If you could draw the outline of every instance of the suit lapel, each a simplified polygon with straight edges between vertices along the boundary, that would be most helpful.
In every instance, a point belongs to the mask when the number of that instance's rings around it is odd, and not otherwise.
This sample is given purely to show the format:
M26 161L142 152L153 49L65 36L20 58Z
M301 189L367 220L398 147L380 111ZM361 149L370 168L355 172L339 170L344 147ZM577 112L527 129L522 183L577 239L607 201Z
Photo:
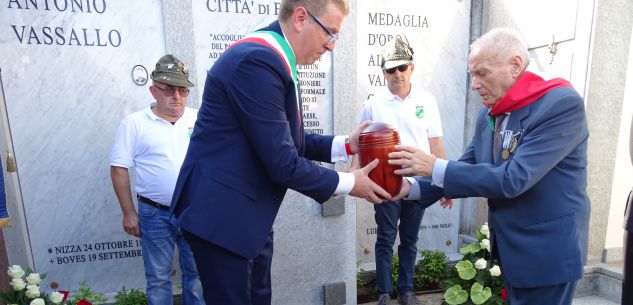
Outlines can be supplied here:
M509 118L507 126L506 124L506 129L509 129L515 131L520 131L521 128L524 128L522 122L524 120L529 116L532 104L530 104L518 109L511 112L510 118Z
M522 137L525 127L523 121L529 116L532 103L521 108L515 110L511 112L506 124L505 130L510 130L514 133L520 132ZM503 164L502 163L507 161L502 158L498 158L495 165Z
M493 149L493 131L490 129L487 116L487 111L482 111L481 114L481 118L480 118L483 122L479 131L479 136L481 145L479 148L479 154L478 158L481 159L481 163L488 163L492 164L493 162L492 147Z

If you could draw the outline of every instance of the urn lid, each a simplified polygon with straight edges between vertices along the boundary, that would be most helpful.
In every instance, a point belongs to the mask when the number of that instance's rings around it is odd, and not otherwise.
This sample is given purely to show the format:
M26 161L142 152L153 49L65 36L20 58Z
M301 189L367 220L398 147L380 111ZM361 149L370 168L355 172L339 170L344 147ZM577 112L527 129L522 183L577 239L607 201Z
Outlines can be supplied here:
M384 144L399 144L399 135L397 129L393 126L389 124L380 122L374 122L364 129L361 133L359 137L359 145Z

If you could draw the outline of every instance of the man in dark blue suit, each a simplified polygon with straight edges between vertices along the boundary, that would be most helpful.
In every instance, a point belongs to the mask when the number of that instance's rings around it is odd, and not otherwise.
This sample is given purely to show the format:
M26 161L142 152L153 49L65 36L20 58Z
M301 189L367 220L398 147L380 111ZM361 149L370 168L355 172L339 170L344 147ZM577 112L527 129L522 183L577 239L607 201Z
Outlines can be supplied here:
M172 210L192 249L203 287L205 301L210 305L220 304L243 305L271 303L270 267L273 253L273 223L288 187L322 203L335 195L350 194L377 203L391 196L368 178L367 174L377 165L377 159L362 169L349 173L340 173L314 164L311 160L330 162L347 159L347 155L355 153L359 133L367 124L360 125L346 144L346 137L323 136L304 133L302 121L296 66L312 64L327 51L333 50L344 19L349 12L347 0L290 0L281 2L279 20L237 42L227 49L208 72L201 105L186 157L180 172L173 198Z
M471 86L482 98L485 106L479 114L473 139L463 156L457 161L443 160L410 147L399 147L400 152L392 153L390 163L406 166L395 173L431 176L433 184L443 188L445 198L484 197L488 199L492 252L499 260L510 305L550 305L571 304L577 280L583 276L583 267L586 261L590 204L586 191L587 177L587 151L588 131L583 100L567 81L560 79L546 81L536 75L526 71L528 60L527 46L516 31L508 29L494 29L472 43L468 64L472 79ZM419 185L429 187L423 180L409 181L414 184L405 183L402 194L409 194L409 199L416 199Z

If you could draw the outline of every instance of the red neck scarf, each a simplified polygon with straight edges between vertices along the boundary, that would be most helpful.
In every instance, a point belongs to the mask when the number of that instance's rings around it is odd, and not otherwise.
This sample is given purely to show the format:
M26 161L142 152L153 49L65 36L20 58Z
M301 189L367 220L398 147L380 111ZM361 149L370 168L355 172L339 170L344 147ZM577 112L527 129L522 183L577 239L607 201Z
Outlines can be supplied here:
M538 75L525 71L503 97L491 108L486 103L486 107L490 108L488 112L489 116L495 116L499 114L510 112L528 105L537 100L551 90L560 87L572 87L572 85L567 81L561 78L557 78L546 81Z

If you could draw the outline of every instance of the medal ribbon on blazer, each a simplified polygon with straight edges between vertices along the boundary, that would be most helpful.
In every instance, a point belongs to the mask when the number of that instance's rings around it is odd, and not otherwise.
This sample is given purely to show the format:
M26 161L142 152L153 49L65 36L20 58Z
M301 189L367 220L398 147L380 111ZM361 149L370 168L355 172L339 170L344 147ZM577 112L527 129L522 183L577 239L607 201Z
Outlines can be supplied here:
M277 32L271 31L258 31L248 35L244 38L232 44L229 48L239 44L251 42L266 46L274 50L282 59L285 64L286 69L293 81L295 90L295 94L297 105L298 121L301 130L302 123L300 98L299 97L298 82L295 53L285 38ZM302 145L303 137L304 136L300 135L300 141Z
M551 90L560 87L573 87L568 81L561 78L556 78L546 81L536 74L526 71L519 78L503 97L491 108L490 105L484 104L485 106L489 108L488 117L491 129L494 130L494 116L505 113L510 112L528 105L537 100Z

